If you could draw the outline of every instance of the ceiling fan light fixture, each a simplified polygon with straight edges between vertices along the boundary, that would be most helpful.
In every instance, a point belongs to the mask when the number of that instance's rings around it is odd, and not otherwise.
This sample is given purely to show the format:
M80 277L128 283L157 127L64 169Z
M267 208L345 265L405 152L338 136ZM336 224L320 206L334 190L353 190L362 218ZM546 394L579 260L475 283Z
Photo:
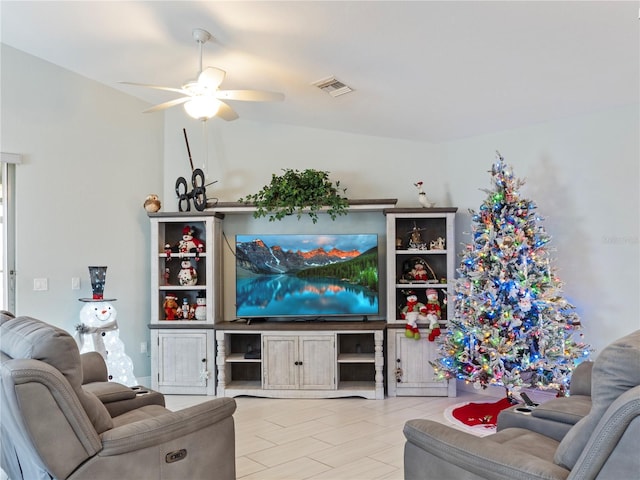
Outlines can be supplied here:
M225 71L215 67L208 67L204 69L202 65L203 51L203 45L212 38L210 33L202 29L193 29L193 36L199 47L199 65L197 80L190 80L179 88L131 82L119 82L125 84L150 88L178 93L183 96L157 105L145 110L145 114L159 111L182 104L187 114L193 118L205 121L215 116L227 121L237 120L238 115L230 105L218 99L259 102L270 101L282 101L285 96L281 93L253 90L220 90L219 88L226 75Z
M222 103L213 96L195 96L184 104L184 109L190 117L200 120L205 121L215 116L218 112Z

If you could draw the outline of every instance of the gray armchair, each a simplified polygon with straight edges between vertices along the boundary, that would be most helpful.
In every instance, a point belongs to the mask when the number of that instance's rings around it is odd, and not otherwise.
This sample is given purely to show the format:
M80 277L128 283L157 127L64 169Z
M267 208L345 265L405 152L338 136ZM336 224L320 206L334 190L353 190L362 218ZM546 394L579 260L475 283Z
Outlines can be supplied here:
M234 399L225 398L215 399L174 413L166 409L161 398L154 396L145 399L136 393L129 399L122 398L123 391L111 398L95 384L104 401L83 386L83 367L76 342L66 331L28 317L14 318L0 311L2 467L10 479L89 479L93 480L130 479L235 479L235 439L233 415L236 407ZM106 406L112 400L119 404L113 417ZM100 382L100 375L92 380Z
M592 366L591 385L591 407L589 413L573 425L561 440L527 428L511 427L502 429L495 434L480 438L439 423L427 420L410 420L405 425L404 432L406 439L404 459L405 479L454 479L459 480L480 479L503 480L520 479L580 479L619 479L636 478L640 469L638 446L640 439L640 329L616 341L601 351Z

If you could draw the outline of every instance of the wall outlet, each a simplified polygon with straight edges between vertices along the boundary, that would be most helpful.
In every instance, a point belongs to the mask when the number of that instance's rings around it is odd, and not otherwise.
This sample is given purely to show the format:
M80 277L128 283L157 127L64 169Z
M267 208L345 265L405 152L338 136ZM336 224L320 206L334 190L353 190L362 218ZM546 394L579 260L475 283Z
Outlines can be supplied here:
M34 279L33 290L36 291L47 291L48 289L48 279L46 278L36 278Z
M71 282L71 289L74 290L79 290L80 288L80 278L78 277L72 277Z

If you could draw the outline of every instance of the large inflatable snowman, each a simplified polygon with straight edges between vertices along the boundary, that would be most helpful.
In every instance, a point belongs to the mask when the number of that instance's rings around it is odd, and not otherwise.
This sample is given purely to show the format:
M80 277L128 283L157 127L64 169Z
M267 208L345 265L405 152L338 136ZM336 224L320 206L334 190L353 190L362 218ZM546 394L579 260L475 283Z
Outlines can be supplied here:
M126 355L124 345L119 336L119 331L116 319L117 312L114 306L108 301L94 301L87 301L81 310L80 315L81 324L78 329L78 341L81 353L96 351L102 355L107 365L109 380L129 386L138 385L133 372L133 366L131 358Z

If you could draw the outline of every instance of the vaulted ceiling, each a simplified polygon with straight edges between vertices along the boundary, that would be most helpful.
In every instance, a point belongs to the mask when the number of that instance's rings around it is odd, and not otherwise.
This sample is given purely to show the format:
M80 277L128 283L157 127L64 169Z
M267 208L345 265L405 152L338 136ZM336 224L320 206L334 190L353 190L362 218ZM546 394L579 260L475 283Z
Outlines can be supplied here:
M282 92L287 97L283 103L232 102L241 119L272 122L430 142L441 142L525 126L638 102L640 88L639 3L635 1L375 1L197 2L185 1L42 1L1 1L1 42L154 104L177 97L173 93L122 85L121 80L178 87L196 76L198 69L198 47L191 35L194 28L204 28L216 38L204 46L204 66L215 66L228 72L222 89L258 89ZM354 91L335 98L313 86L313 82L333 75Z

